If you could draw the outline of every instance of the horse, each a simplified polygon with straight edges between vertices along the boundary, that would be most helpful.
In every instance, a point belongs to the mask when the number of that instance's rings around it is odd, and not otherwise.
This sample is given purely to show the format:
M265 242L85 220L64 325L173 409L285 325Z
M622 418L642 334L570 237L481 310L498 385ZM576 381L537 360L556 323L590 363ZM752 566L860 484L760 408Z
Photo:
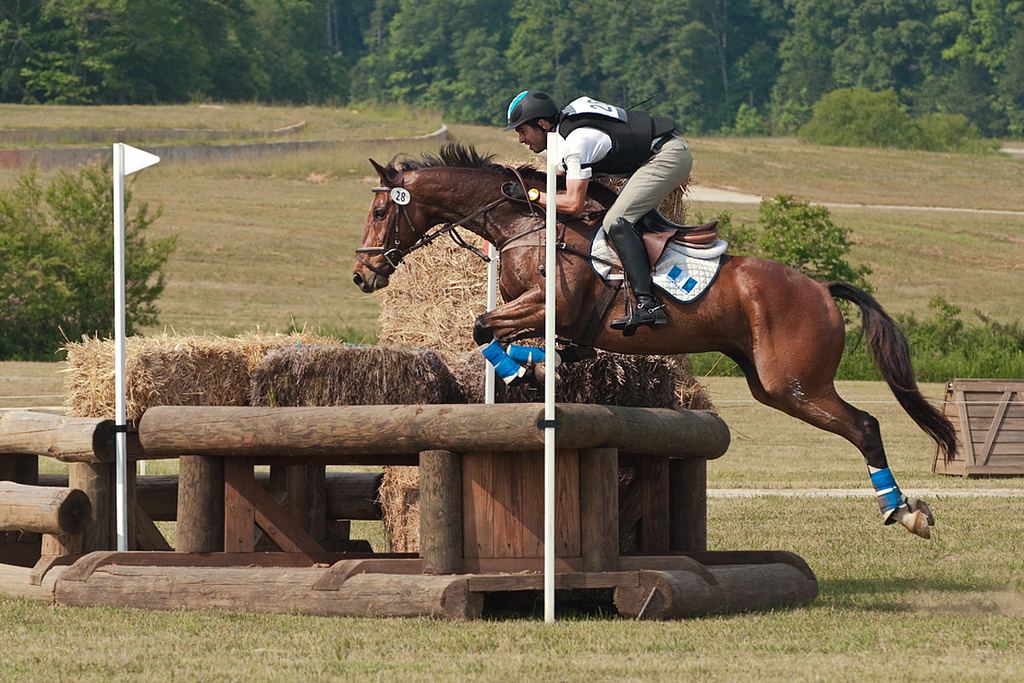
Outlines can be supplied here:
M614 191L592 182L582 214L560 218L556 281L556 329L558 337L580 347L632 354L666 355L715 351L732 359L744 373L751 395L762 403L850 441L863 456L886 525L898 522L915 535L928 539L934 518L926 502L904 496L889 468L877 418L847 403L836 391L834 380L845 342L845 321L835 299L849 300L860 308L867 343L879 370L901 406L949 460L957 451L956 433L949 420L920 394L911 365L907 341L895 322L867 292L844 282L819 282L782 263L762 258L724 254L715 282L694 301L682 304L664 296L669 325L653 329L644 326L628 337L608 325L624 304L625 290L611 286L593 270L589 249L604 210L614 199ZM446 234L475 251L457 232L461 227L492 243L500 255L499 288L506 303L476 318L473 329L474 341L498 350L514 341L543 335L545 321L544 212L530 201L509 197L510 185L521 184L520 198L531 187L544 188L545 174L534 170L504 166L471 147L448 143L435 155L391 161L385 166L370 160L379 177L353 271L353 282L366 294L382 288L405 256Z

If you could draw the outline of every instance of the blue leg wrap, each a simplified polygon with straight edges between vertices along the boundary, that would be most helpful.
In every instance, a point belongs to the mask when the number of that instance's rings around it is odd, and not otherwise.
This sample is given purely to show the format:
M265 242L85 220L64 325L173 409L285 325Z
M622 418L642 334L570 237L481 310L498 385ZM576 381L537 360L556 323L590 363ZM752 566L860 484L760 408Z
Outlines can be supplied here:
M532 347L510 344L507 349L507 353L511 358L519 363L525 363L532 362L537 363L544 362L545 358L545 353L543 348Z
M906 505L905 498L897 485L889 468L877 469L869 466L869 475L875 490L880 509L887 523L888 523L893 512L900 507Z
M495 339L489 344L480 348L483 355L494 368L497 374L507 383L525 374L525 369L515 362Z

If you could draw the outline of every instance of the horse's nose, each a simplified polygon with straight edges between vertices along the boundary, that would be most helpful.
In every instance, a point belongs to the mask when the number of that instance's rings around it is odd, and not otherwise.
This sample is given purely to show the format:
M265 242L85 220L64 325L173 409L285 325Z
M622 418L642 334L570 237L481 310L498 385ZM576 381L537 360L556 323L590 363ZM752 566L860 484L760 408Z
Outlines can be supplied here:
M355 285L365 292L367 291L364 279L359 273L355 273L352 278Z

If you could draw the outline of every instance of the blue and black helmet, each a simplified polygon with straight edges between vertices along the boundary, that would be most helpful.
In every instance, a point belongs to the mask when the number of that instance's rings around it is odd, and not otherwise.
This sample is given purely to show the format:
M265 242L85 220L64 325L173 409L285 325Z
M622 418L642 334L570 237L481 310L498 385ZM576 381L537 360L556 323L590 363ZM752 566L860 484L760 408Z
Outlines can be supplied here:
M555 118L559 113L559 108L546 92L534 90L528 90L522 92L515 97L509 105L507 115L507 124L503 131L510 131L523 124L543 118Z

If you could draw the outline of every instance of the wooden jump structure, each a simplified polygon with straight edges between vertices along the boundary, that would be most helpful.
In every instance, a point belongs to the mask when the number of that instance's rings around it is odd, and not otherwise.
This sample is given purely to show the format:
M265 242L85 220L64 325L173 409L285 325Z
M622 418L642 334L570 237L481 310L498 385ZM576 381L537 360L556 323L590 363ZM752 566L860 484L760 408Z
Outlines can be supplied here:
M131 535L129 552L111 551L112 424L23 411L0 413L0 478L25 483L0 485L0 558L0 594L74 606L124 606L173 609L210 607L344 616L435 616L457 620L480 617L488 597L539 591L543 588L543 406L536 404L416 405L297 408L221 407L156 407L148 409L129 438L130 460L177 458L180 475L159 481L141 476L130 485ZM703 411L558 404L556 589L607 592L623 617L663 619L803 604L817 597L817 579L801 558L786 552L706 551L706 461L725 454L730 433L719 417ZM377 554L338 533L332 520L380 518L375 496L380 474L324 472L327 465L420 465L420 554ZM68 481L37 476L39 455L70 461ZM152 521L169 517L172 499L177 526L173 552ZM23 538L29 530L44 536L26 552ZM620 537L635 538L635 552L620 552ZM630 482L620 482L620 471L632 471Z
M932 471L937 474L959 475L966 477L1005 476L1024 476L1024 379L955 379L947 384L942 413L948 417L956 429L959 449L956 458L947 462L937 450L933 461Z

